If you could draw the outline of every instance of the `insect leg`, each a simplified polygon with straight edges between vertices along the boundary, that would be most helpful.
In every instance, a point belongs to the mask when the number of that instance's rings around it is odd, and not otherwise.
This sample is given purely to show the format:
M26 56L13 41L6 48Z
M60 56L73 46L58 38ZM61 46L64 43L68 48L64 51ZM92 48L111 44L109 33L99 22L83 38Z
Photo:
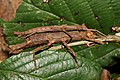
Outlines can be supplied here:
M106 35L99 31L94 29L87 29L94 32L96 32L101 35L105 37L106 37Z
M9 54L17 54L23 51L23 49L17 49L19 50L10 51Z
M67 49L75 61L78 66L77 58L76 60L76 54L73 50L73 49L68 46L67 47L67 43L63 41L64 42L62 42L64 47L67 48Z
M40 46L34 49L33 53L33 57L35 68L37 68L36 62L36 58L35 53L36 53L41 50L48 46L47 43L46 45Z
M70 36L65 30L62 31L70 37L70 40L66 43L70 43L72 40L71 34Z
M84 38L84 39L90 41L100 44L104 44L102 41L98 40L92 39L85 37Z
M25 39L35 34L34 32L30 34L29 34L22 38L24 38Z
M52 40L54 41L50 41L49 43L42 46L40 46L34 49L33 56L35 68L37 68L36 62L36 58L35 53L36 53L41 50L42 50L46 47L49 47L56 41Z

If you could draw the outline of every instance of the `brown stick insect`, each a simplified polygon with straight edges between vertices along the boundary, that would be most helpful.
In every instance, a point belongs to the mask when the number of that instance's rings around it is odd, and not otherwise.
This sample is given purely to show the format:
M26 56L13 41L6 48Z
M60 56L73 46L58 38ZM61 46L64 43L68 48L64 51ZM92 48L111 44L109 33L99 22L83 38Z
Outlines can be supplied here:
M93 29L89 29L83 24L84 25L70 26L65 25L59 26L52 26L40 27L34 28L24 32L14 32L14 34L20 37L24 36L25 42L19 44L13 45L8 46L10 47L11 51L10 53L13 54L17 54L24 50L25 49L31 47L38 46L38 47L34 49L34 53L33 55L35 66L36 68L36 63L35 59L36 61L35 53L40 52L38 51L43 50L47 47L51 47L53 44L57 43L61 43L68 51L74 59L77 64L78 64L78 63L76 59L76 55L73 49L66 45L70 42L71 42L83 39L86 40L94 42L94 43L103 44L103 42L98 40L94 40L98 37L96 34L96 32L101 35L104 36L105 36L105 35L98 31Z

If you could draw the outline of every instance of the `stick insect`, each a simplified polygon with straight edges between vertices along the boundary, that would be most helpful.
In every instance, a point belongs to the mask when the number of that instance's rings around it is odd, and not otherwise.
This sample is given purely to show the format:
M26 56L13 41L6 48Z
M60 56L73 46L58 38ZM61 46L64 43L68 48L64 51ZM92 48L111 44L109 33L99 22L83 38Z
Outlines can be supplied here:
M51 47L52 45L58 43L56 44L60 43L66 48L77 64L78 64L77 60L76 59L76 55L73 49L66 45L70 42L71 42L83 39L84 40L92 41L92 42L100 44L103 44L103 42L98 40L94 40L99 36L97 36L95 31L97 30L92 29L88 29L85 25L77 26L67 26L63 25L58 27L55 26L43 27L34 28L24 32L14 32L15 35L20 36L18 37L24 36L25 40L25 42L19 44L13 45L8 46L10 47L11 51L10 53L13 54L17 54L24 50L25 49L31 47L38 46L38 47L34 49L34 53L33 55L35 66L36 68L36 63L35 59L36 61L35 53L39 52L41 50L45 49L47 47ZM100 32L97 33L102 34L100 35L105 36Z

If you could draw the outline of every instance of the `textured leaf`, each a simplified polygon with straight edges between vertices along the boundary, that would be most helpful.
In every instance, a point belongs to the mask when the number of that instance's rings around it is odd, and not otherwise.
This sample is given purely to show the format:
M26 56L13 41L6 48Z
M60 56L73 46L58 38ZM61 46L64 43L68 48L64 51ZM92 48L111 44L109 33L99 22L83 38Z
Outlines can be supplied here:
M93 28L101 31L106 34L111 34L111 27L114 26L119 26L120 24L119 15L120 17L120 6L119 8L120 1L118 0L49 0L49 3L44 3L43 0L23 0L23 2L20 6L17 12L16 17L15 19L10 22L5 22L1 20L0 19L1 24L4 28L4 32L7 39L7 41L9 45L23 42L24 40L13 35L14 30L15 31L24 31L35 27L42 26L59 25L63 24L72 25L85 23L89 28ZM13 79L18 79L23 80L21 79L30 80L35 79L35 80L39 79L48 80L46 79L53 80L100 80L100 76L101 70L102 67L106 67L113 64L117 63L115 60L120 54L119 44L115 43L108 43L110 44L98 45L90 47L82 46L78 46L72 47L75 51L76 52L80 67L78 68L75 67L76 65L74 61L70 55L64 51L60 50L61 51L45 51L37 55L37 65L39 68L38 70L34 70L34 65L32 55L29 53L22 53L18 55L13 56L4 62L0 64L0 79L6 80Z
M119 55L120 57L120 46L119 48L120 45L119 44L109 43L110 44L99 45L91 47L84 48L80 50L80 47L79 50L75 50L78 51L77 54L90 59L94 61L97 61L102 67L106 67L114 64L117 63L116 60L118 58L120 58Z
M16 56L14 56L5 61L6 62L1 63L0 68L0 78L3 80L11 80L15 79L20 80L18 79L29 80L41 80L39 79L48 80L80 80L78 79L85 80L96 80L100 79L100 75L101 69L100 65L92 61L89 61L89 59L86 59L82 57L79 60L79 66L76 65L76 64L69 54L69 53L64 52L52 51L45 51L40 54L37 55L37 64L38 68L36 71L33 61L33 55L32 57L31 53L22 53ZM87 78L86 76L87 74Z

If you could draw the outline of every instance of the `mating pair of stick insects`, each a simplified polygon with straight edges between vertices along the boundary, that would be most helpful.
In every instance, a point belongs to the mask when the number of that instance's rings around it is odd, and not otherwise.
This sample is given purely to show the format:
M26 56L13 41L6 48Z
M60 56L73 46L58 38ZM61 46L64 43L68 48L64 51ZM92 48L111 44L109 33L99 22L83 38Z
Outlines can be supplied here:
M39 52L39 51L43 50L47 47L51 47L53 44L60 43L66 48L73 58L78 65L78 63L76 59L76 55L73 49L66 45L70 42L81 40L81 39L89 41L100 44L103 44L103 42L98 40L94 40L99 37L95 34L98 34L102 36L106 36L105 35L98 31L93 29L88 29L83 23L82 25L70 26L65 25L57 26L48 26L33 28L24 32L15 32L13 33L19 37L24 37L25 41L22 43L14 45L10 45L9 48L11 49L10 53L13 54L17 54L24 50L25 49L31 47L37 46L38 47L34 49L34 53L33 55L35 67L36 67L36 63L35 59L36 61L35 53Z

